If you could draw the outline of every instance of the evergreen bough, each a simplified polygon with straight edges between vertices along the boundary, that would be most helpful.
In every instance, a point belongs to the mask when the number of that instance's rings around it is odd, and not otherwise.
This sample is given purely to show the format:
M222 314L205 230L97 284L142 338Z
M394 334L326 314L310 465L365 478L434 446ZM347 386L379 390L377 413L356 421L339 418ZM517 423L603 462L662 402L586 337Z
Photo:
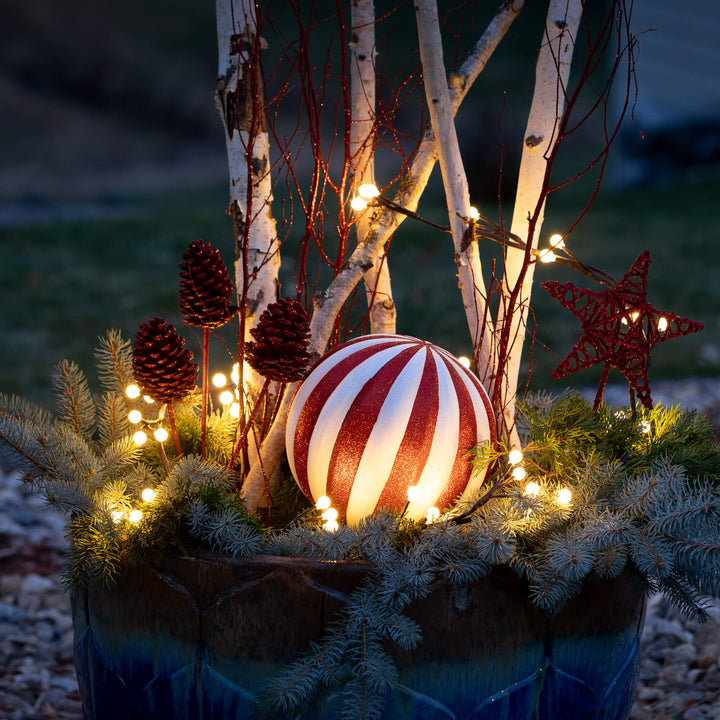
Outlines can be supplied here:
M73 363L61 362L54 377L59 410L55 416L17 397L0 396L0 438L21 464L24 480L44 496L50 506L68 514L67 532L70 543L62 578L67 586L111 586L124 563L149 562L165 554L205 548L234 557L262 554L371 563L373 570L350 597L324 638L269 682L262 699L264 712L299 715L332 695L342 708L340 718L369 720L382 717L383 693L397 682L397 672L386 647L389 642L410 650L422 640L418 626L403 612L412 601L427 595L437 581L462 586L478 581L494 567L505 565L526 580L532 601L547 614L557 613L587 580L613 578L629 566L643 578L648 593L660 592L686 616L705 619L704 597L720 595L720 451L709 419L695 412L666 407L613 409L603 404L596 413L578 393L534 397L522 406L525 480L513 481L504 448L479 447L473 461L479 469L492 468L477 500L455 509L431 524L409 521L398 512L380 511L354 527L328 532L321 527L319 513L286 485L282 496L287 504L274 514L284 525L273 527L246 512L227 461L232 456L236 422L224 409L209 417L205 458L197 453L200 438L196 395L177 404L176 413L183 454L162 459L155 442L139 447L133 442L125 388L132 378L131 344L113 330L101 342L97 354L101 394L93 395L82 372ZM564 506L556 501L560 487L570 488L572 501ZM126 513L141 506L142 520L130 523ZM143 503L140 498L144 488L155 490L155 500ZM538 483L537 493L526 492L528 480Z

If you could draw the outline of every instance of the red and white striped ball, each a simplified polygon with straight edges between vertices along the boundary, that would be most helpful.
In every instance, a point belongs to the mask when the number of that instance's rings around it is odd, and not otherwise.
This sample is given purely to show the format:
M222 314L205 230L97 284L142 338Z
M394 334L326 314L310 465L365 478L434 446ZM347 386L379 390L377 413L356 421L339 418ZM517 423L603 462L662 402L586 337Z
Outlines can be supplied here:
M443 511L456 500L468 498L482 485L484 474L473 473L467 452L481 441L495 441L495 422L489 398L476 376L458 362L452 354L428 342L406 336L376 334L349 341L323 356L300 386L290 406L286 435L286 447L290 468L301 490L313 502L326 494L347 524L353 525L380 508L402 509L406 505L408 486L418 486L418 496L408 506L407 517L421 520L432 505Z

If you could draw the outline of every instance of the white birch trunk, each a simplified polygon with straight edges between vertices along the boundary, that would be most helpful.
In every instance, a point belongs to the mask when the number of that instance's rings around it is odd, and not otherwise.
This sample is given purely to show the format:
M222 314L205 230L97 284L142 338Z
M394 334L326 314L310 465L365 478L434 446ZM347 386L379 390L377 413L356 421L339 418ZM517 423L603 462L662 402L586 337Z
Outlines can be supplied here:
M318 291L314 298L314 309L311 320L310 352L318 357L324 353L332 331L334 321L343 304L362 277L378 248L382 248L406 217L383 206L372 221L365 243L357 247L347 264L333 280L327 291ZM522 8L524 0L511 0L502 5L485 32L457 73L450 77L450 103L454 116L468 91ZM245 505L251 510L257 508L264 495L265 479L275 471L285 449L285 431L289 406L296 385L287 386L284 398L271 428L262 445L262 462L253 464L243 487ZM401 183L394 201L408 210L415 211L438 157L432 132L428 130L406 176Z
M511 232L533 248L537 248L544 217L544 200L543 195L547 163L547 154L556 141L558 124L564 112L565 97L577 30L582 14L582 0L551 0L546 18L545 35L537 60L535 89L525 134L511 228ZM515 425L515 401L534 273L534 264L526 265L531 252L509 247L506 253L506 262L502 304L500 308L497 327L501 328L505 314L512 312L507 370L503 377L496 380L504 384L502 391L505 429L511 432L511 438L516 440ZM514 290L518 293L513 307L509 309L510 295Z
M458 270L459 286L473 345L473 351L480 378L485 381L492 375L493 361L493 334L487 306L487 296L478 249L470 217L470 201L467 180L459 149L442 52L442 43L436 4L435 0L415 0L415 6L421 59L425 89L431 122L439 157Z
M250 332L267 306L277 299L280 258L275 221L271 213L272 191L270 170L269 141L264 115L262 87L257 63L260 51L254 3L250 0L216 0L218 47L218 82L216 105L224 125L229 172L230 213L232 217L235 241L235 277L238 303L246 309L244 321L244 341L251 340ZM245 363L242 375L243 411L247 417L260 393L264 379ZM252 431L248 436L248 457L251 467L261 459ZM247 252L242 250L247 234Z
M355 195L362 184L375 184L374 168L375 117L376 107L375 30L375 16L373 0L353 0L351 7L351 65L350 70L351 100L350 153L354 172L351 195ZM383 246L373 255L373 267L363 274L369 310L371 333L395 333L397 313L393 299L388 263ZM369 212L363 211L355 222L359 244L366 242L370 224Z
M272 192L269 136L266 130L263 105L264 100L258 71L254 87L248 62L252 62L253 48L258 42L255 11L253 0L217 0L217 20L219 57L217 105L224 125L229 169L230 212L233 218L236 246L235 279L239 299L246 291L245 339L250 340L249 332L267 305L277 300L280 258L275 221L271 212ZM245 233L248 237L247 268L245 272L241 246Z

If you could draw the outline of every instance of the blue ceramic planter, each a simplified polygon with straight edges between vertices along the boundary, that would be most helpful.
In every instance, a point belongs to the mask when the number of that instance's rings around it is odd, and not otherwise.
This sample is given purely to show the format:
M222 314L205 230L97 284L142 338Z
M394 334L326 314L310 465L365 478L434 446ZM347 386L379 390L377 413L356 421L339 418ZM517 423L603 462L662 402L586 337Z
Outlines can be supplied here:
M226 720L254 718L256 696L270 676L316 640L369 569L366 565L325 563L277 557L259 557L242 560L200 556L165 560L157 567L147 566L125 570L113 592L86 591L74 595L75 657L86 720ZM629 574L587 586L556 617L546 617L528 601L524 583L502 568L478 583L462 588L437 587L428 597L411 604L408 613L422 626L423 642L414 652L393 652L399 669L400 687L386 698L385 719L394 720L627 720L633 703L639 665L639 641L646 603L641 589ZM337 709L329 705L319 720L337 719Z

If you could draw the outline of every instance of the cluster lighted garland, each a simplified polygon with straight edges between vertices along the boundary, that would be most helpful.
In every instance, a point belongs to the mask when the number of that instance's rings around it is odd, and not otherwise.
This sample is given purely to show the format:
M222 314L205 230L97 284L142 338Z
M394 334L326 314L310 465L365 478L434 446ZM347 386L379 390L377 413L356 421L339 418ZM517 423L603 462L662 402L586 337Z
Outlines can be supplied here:
M572 268L584 275L607 287L615 287L616 281L612 276L604 271L582 262L566 246L562 234L552 234L549 239L549 247L539 250L531 249L531 263L558 263ZM352 198L350 205L354 212L361 212L368 207L383 206L444 232L451 233L450 226L433 222L382 195L377 187L370 183L359 186L357 195ZM504 246L525 250L527 245L520 237L482 216L476 208L470 207L470 217L466 219L473 232L475 239L487 239Z

